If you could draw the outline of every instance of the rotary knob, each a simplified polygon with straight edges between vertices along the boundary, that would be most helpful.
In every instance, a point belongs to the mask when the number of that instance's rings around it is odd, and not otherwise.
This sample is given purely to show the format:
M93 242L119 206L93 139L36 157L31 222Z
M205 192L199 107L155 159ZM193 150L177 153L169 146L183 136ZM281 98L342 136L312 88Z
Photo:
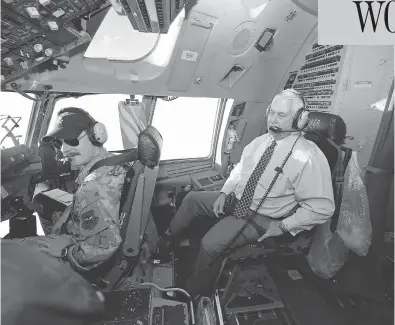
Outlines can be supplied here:
M51 48L47 48L44 52L47 57L49 57L53 55L53 50Z
M43 47L42 44L38 43L33 46L35 47L33 47L36 53L39 53L43 51Z

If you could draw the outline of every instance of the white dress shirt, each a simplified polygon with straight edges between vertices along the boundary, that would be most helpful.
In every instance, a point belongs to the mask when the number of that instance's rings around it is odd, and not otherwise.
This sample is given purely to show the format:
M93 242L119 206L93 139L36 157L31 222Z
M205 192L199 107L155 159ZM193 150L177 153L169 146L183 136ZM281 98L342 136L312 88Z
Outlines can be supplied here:
M331 175L328 161L320 149L312 142L301 136L297 141L292 153L277 180L259 209L257 213L276 218L281 218L291 211L297 204L301 205L294 214L284 219L283 222L292 235L296 235L300 231L311 229L314 225L323 223L334 214L335 207ZM227 195L234 191L238 199L240 199L248 180L265 150L274 139L267 133L255 139L244 148L240 161L232 171L221 191ZM282 164L298 136L297 131L278 141L270 161L263 174L258 182L250 208L254 211L273 179L276 173L274 169Z

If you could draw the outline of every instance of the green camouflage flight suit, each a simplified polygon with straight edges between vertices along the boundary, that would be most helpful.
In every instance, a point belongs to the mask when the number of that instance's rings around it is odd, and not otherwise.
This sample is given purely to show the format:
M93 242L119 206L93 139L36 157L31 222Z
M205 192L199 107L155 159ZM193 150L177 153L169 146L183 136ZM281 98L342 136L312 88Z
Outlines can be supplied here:
M97 161L112 156L104 148L100 153L93 158L90 163L82 167L76 180L78 188L75 193L73 203L59 216L54 218L54 224L51 231L51 237L56 237L56 235L69 237L71 247L69 250L68 260L73 268L78 271L82 271L94 268L113 255L121 243L120 231L119 208L121 193L127 169L127 166L103 166L88 174L89 170ZM23 244L34 245L34 240L41 237L31 237L23 240Z
M66 233L71 236L75 244L70 250L69 260L77 269L81 267L88 268L92 268L96 266L113 255L121 243L119 215L119 206L122 189L127 169L123 166L104 166L97 169L88 175L89 170L97 161L111 156L104 148L100 155L98 155L88 164L82 168L77 178L76 182L79 186L75 194L71 210L70 216L65 224L61 217L55 223L51 233L56 234Z

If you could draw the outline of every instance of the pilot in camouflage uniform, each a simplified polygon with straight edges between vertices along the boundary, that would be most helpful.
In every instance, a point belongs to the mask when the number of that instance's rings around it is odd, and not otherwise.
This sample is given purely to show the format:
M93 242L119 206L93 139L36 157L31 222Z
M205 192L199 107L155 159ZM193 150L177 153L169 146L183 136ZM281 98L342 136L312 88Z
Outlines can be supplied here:
M62 151L65 157L70 158L72 168L79 169L79 174L76 180L78 187L74 195L73 202L63 212L53 216L53 224L50 235L13 240L46 253L69 264L78 272L85 271L93 268L110 258L121 244L119 210L122 190L128 165L102 166L89 173L92 166L97 162L105 158L112 156L102 145L108 137L104 125L95 121L89 114L79 108L66 108L59 111L55 129L46 135L41 141L45 142L59 140L62 144Z
M81 170L76 181L78 187L72 204L54 223L51 233L57 235L68 235L73 245L69 249L68 259L73 266L77 269L84 268L93 268L111 256L117 249L121 242L120 231L119 208L121 193L127 169L127 166L103 166L88 174L89 170L97 161L112 156L104 148L89 164L87 164Z

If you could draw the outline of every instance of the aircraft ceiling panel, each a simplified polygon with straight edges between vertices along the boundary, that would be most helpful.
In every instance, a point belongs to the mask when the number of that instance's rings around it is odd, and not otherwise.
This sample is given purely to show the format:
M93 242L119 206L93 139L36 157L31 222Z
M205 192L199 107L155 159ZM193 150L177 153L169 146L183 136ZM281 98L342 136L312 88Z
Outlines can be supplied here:
M79 0L38 0L40 1L32 0L8 0L5 4L3 1L3 5L19 15L23 16L34 23L35 25L39 25L43 30L54 30L58 24L58 27L96 8L105 3L104 0Z
M42 33L41 29L27 19L22 16L16 14L12 11L8 9L3 5L1 9L1 46L9 48L15 48L19 46L25 42L33 38Z
M2 48L1 55L2 73L1 80L2 84L12 80L21 76L35 67L80 45L90 40L89 35L82 29L81 22L78 18L86 14L98 9L104 4L106 0L3 0L1 11L1 44Z
M159 50L159 46L147 57L132 62L83 57L87 46L83 45L75 50L66 69L44 71L38 68L29 71L25 79L20 78L16 80L22 89L33 89L42 90L46 84L53 86L53 91L68 92L118 93L153 94L163 96L183 96L226 97L257 101L263 101L273 93L286 73L287 69L316 24L316 18L302 10L291 2L264 1L257 7L248 7L250 3L240 0L229 2L225 0L201 0L186 14L174 46L168 48L170 58L167 66L154 65L151 57L162 55ZM174 73L173 67L182 60L195 58L184 56L193 52L198 53L194 70L185 84L189 86L181 91L170 90L170 81ZM197 37L187 28L193 19L202 15L212 18L215 22L205 45L196 52L193 40ZM245 66L246 70L230 87L222 87L221 80L236 63ZM254 45L267 28L277 29L273 43L264 52L260 52ZM195 29L194 33L204 29L205 20L198 23L204 27ZM134 45L132 34L124 40ZM96 21L97 15L87 22L87 31L90 23ZM10 83L5 87L10 90Z

